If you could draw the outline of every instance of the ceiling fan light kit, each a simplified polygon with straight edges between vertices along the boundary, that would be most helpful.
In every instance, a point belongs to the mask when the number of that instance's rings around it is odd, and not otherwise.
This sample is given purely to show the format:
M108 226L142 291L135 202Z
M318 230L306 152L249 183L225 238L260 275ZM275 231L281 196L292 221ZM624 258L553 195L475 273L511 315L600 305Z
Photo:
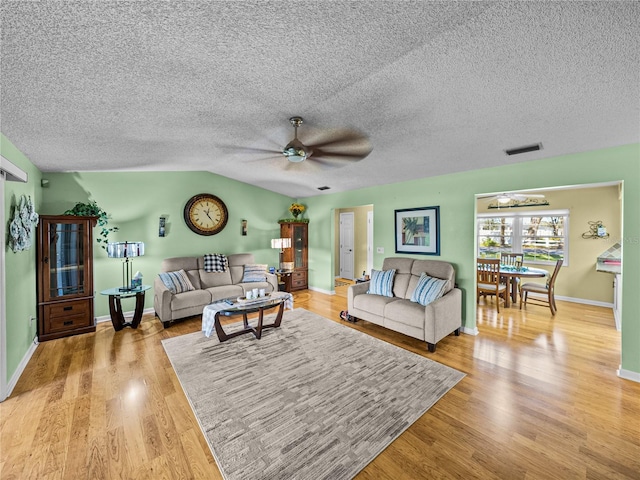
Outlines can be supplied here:
M304 161L310 154L302 143L297 139L297 129L303 122L303 118L295 116L288 119L294 128L295 133L294 135L294 139L285 146L282 152L283 154L290 162L297 163Z

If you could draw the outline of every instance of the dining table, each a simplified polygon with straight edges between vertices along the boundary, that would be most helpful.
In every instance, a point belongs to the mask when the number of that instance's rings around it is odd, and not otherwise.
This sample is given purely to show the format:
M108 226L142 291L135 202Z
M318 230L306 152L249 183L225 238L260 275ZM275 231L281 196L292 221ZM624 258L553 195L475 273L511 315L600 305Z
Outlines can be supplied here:
M499 272L501 277L505 277L507 288L510 289L510 295L505 298L505 307L509 307L509 297L511 297L512 303L517 304L518 298L518 285L517 278L542 278L548 276L549 272L543 269L523 266L519 267L501 264Z

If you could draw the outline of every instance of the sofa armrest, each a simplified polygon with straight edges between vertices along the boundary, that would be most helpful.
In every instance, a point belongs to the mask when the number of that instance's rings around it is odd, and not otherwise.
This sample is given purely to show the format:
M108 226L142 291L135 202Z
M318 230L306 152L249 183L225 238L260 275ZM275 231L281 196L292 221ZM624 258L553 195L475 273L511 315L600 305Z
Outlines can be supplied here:
M273 287L273 291L276 292L278 291L278 279L277 275L269 273L267 273L266 276L266 281Z
M442 297L429 304L425 308L425 340L430 343L434 344L462 326L462 291L455 287Z
M171 292L162 281L158 275L154 281L154 307L156 314L162 322L172 320L172 314L170 306L172 296Z
M347 291L348 297L348 310L353 310L353 300L357 295L366 294L369 288L369 282L364 282L362 283L357 283L349 286Z

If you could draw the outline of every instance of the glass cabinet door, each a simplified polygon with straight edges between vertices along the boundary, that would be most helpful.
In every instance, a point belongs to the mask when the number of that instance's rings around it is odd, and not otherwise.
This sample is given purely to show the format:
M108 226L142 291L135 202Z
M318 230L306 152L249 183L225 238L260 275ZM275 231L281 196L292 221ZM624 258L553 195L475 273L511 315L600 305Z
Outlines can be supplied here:
M292 245L294 256L293 260L294 262L294 267L297 268L306 267L305 260L304 251L306 244L306 227L299 225L293 226L293 232Z
M48 255L44 262L49 264L49 279L48 294L50 299L70 295L85 294L84 253L84 231L85 225L81 223L50 223L48 231Z

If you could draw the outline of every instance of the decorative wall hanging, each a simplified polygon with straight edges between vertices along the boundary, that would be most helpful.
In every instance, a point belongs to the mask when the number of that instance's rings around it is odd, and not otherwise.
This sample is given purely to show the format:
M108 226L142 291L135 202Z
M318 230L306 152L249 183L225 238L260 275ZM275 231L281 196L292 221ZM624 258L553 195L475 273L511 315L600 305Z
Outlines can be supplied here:
M396 234L395 245L395 253L401 253L419 254L430 255L440 255L439 216L439 206L426 207L409 209L395 210L395 230Z
M582 238L587 239L596 239L601 238L601 239L610 237L608 232L607 234L606 228L600 220L595 221L588 221L589 227L589 231L582 234Z
M22 195L19 202L14 208L14 214L9 226L9 246L15 252L27 250L31 247L33 230L34 225L38 222L39 216L35 211L33 203L30 197Z
M493 203L489 204L488 209L515 208L523 207L542 206L546 206L550 203L545 199L531 198L527 198L522 200L516 199L511 199L505 203L498 201L497 203Z

